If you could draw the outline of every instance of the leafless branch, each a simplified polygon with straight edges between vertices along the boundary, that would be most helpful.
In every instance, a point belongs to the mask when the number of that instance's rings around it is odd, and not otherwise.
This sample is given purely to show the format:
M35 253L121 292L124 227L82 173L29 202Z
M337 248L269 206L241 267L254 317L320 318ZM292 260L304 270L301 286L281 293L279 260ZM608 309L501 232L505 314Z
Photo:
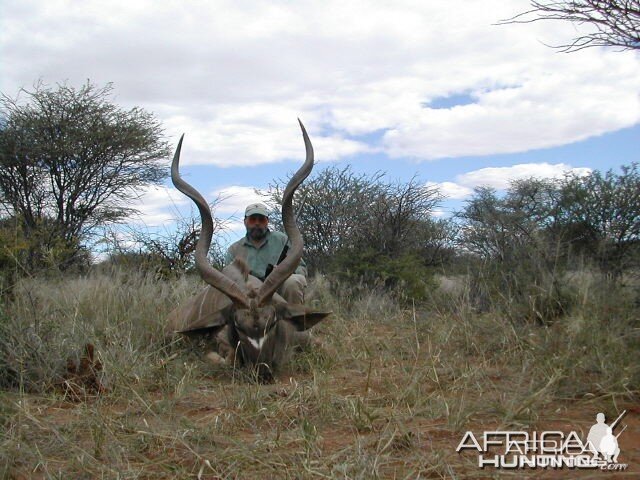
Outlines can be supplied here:
M563 52L573 52L592 47L612 47L624 50L635 50L640 49L640 0L590 0L558 1L542 1L532 0L530 5L534 8L508 19L500 21L499 25L519 23L530 23L542 20L555 20L566 21L582 25L586 24L593 27L593 31L576 37L569 43L553 46Z

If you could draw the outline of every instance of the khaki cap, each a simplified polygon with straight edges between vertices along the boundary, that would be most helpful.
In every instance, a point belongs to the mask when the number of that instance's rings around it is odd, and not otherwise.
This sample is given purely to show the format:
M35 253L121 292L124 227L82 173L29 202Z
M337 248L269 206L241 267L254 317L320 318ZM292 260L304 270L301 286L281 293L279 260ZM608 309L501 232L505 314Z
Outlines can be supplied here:
M248 217L252 215L262 215L268 218L268 209L266 205L261 203L255 203L247 206L245 212L245 217Z

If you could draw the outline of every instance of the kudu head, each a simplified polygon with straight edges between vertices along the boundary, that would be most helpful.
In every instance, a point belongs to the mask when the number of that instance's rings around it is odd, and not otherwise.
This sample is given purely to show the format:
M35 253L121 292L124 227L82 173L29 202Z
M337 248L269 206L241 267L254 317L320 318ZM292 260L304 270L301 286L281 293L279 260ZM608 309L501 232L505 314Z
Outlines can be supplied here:
M178 190L193 200L200 213L202 225L195 252L195 262L197 270L205 281L230 299L231 303L197 324L191 325L185 333L191 334L201 332L214 333L228 325L231 345L240 351L242 360L255 366L264 365L270 372L282 358L282 350L289 348L292 332L307 330L325 318L329 313L312 311L301 305L293 305L286 302L275 292L298 266L303 254L303 238L297 226L292 203L295 191L312 170L314 162L313 148L303 124L299 120L306 149L306 160L289 181L284 191L282 205L282 223L290 241L290 247L284 260L274 268L263 283L248 274L248 268L243 259L238 258L221 272L212 267L207 257L213 234L213 220L208 204L198 191L182 179L179 174L180 151L184 135L180 138L172 163L171 172L172 182Z

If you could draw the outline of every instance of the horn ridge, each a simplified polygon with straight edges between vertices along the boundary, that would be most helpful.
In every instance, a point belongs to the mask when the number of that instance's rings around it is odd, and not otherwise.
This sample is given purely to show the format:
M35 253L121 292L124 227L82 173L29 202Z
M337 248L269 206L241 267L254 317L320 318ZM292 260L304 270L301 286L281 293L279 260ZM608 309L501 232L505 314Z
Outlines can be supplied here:
M201 231L196 245L195 258L196 268L204 281L227 296L237 305L249 308L249 302L245 294L235 282L211 266L207 256L211 243L214 229L212 215L208 203L196 189L181 178L179 170L180 153L184 135L180 137L173 159L171 167L171 176L172 182L177 189L192 200L196 205L199 211L201 219Z
M295 270L299 264L303 253L303 239L296 222L292 201L294 193L300 185L311 173L314 163L314 151L306 130L300 119L298 118L304 140L306 153L305 162L292 177L285 188L282 205L282 220L285 231L291 243L288 253L284 260L277 266L273 270L262 285L258 294L258 305L264 304L269 301L275 292Z

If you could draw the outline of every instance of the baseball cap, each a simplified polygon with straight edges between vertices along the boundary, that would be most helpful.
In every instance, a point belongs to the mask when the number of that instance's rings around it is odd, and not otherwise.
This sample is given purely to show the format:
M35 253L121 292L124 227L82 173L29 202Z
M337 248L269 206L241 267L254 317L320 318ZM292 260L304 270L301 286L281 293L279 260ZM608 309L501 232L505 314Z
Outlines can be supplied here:
M245 217L258 214L258 215L262 215L266 217L268 217L268 210L266 205L261 203L255 203L247 206L245 212Z

